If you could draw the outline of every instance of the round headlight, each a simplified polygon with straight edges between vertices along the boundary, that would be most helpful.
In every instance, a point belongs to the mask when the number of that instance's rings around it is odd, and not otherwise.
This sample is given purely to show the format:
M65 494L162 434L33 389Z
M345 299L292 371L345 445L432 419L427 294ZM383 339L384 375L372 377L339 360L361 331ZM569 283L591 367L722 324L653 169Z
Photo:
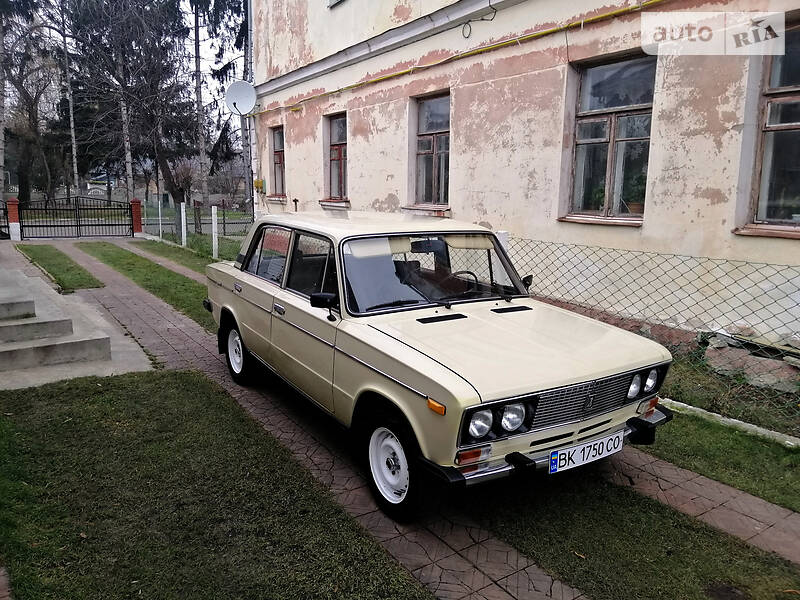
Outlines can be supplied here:
M513 432L521 426L525 416L525 407L521 404L510 404L504 407L501 421L501 425L503 429L509 432Z
M651 369L648 375L643 388L645 392L649 392L653 390L658 380L658 373L656 369Z
M468 430L471 436L476 439L481 438L487 434L491 428L493 420L492 412L489 410L481 410L473 414L471 418Z
M641 378L639 374L636 374L633 378L632 382L629 388L627 395L628 398L631 399L635 398L639 393L641 388Z

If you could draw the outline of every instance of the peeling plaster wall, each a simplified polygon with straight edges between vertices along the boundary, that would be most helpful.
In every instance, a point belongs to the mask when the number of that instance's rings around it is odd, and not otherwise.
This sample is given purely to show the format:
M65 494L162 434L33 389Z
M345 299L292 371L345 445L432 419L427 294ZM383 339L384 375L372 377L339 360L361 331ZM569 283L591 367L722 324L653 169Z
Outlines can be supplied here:
M800 243L795 240L732 235L731 230L746 221L752 196L750 189L757 170L754 147L758 137L761 59L729 56L665 57L658 58L645 215L641 228L557 222L567 209L571 193L575 90L578 79L573 63L637 52L639 45L639 15L633 14L423 70L413 74L306 102L297 111L279 109L257 116L260 176L271 180L268 128L282 123L286 128L286 206L261 199L264 210L294 209L290 199L298 198L300 210L318 209L327 192L324 116L346 111L348 116L348 188L352 209L396 211L413 202L413 130L416 96L447 90L451 91L450 216L509 231L515 236L543 241L800 266ZM530 1L500 11L493 22L475 22L470 39L462 37L460 26L260 99L261 109L283 106L323 91L338 89L371 76L426 63L478 46L624 6L630 2L538 2ZM305 1L278 0L259 5L259 10L294 11L304 24L298 36L276 37L269 42L297 62L279 65L277 73L374 34L387 25L386 6L411 5L408 20L420 15L422 2L369 3L349 0L329 11L322 1L307 10ZM693 2L681 0L658 6L678 10L790 10L792 2ZM360 12L364 23L355 31L331 27L326 40L309 45L306 24L329 22L340 7ZM264 73L276 65L257 53L258 68ZM430 2L424 6L428 12L449 2Z
M260 83L328 56L362 41L453 4L457 0L346 0L329 8L326 0L254 0L254 37L255 81Z

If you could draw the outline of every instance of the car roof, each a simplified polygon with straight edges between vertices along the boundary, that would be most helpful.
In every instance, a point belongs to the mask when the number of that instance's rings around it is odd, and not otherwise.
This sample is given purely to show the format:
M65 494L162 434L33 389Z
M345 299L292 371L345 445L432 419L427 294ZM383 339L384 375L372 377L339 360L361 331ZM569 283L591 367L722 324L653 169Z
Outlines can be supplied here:
M301 229L329 236L337 242L347 237L374 234L472 231L484 233L491 233L490 229L468 222L436 217L422 216L409 213L384 213L343 210L337 210L310 212L292 212L268 215L257 220L257 224L272 224Z

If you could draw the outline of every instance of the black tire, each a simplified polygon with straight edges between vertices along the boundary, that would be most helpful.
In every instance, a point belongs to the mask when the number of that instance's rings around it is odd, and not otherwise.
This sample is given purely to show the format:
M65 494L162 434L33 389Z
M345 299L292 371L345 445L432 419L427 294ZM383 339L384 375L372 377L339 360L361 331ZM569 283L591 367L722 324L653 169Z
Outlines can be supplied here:
M371 491L380 509L389 517L399 522L411 521L419 515L422 479L418 461L420 451L415 437L409 425L402 419L384 417L372 419L364 429L361 446L364 459L367 477ZM394 452L398 447L402 452ZM394 480L398 485L391 485Z
M252 358L244 343L237 325L233 325L224 329L220 329L220 334L225 352L226 362L232 379L238 384L245 384L249 379L252 372Z

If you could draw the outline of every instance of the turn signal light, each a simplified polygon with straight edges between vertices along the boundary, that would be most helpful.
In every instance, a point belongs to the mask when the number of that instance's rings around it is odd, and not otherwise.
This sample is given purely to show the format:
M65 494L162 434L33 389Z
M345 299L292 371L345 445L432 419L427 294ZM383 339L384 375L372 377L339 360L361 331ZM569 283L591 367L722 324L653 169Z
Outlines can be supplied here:
M460 465L464 465L474 463L487 458L491 455L491 445L482 446L482 447L459 451L456 456L455 462Z
M658 397L654 397L649 400L644 401L640 403L637 409L638 413L644 416L650 416L653 412L658 402L659 398Z
M436 401L431 398L427 398L427 405L429 409L436 413L440 415L445 415L446 411L446 406Z

